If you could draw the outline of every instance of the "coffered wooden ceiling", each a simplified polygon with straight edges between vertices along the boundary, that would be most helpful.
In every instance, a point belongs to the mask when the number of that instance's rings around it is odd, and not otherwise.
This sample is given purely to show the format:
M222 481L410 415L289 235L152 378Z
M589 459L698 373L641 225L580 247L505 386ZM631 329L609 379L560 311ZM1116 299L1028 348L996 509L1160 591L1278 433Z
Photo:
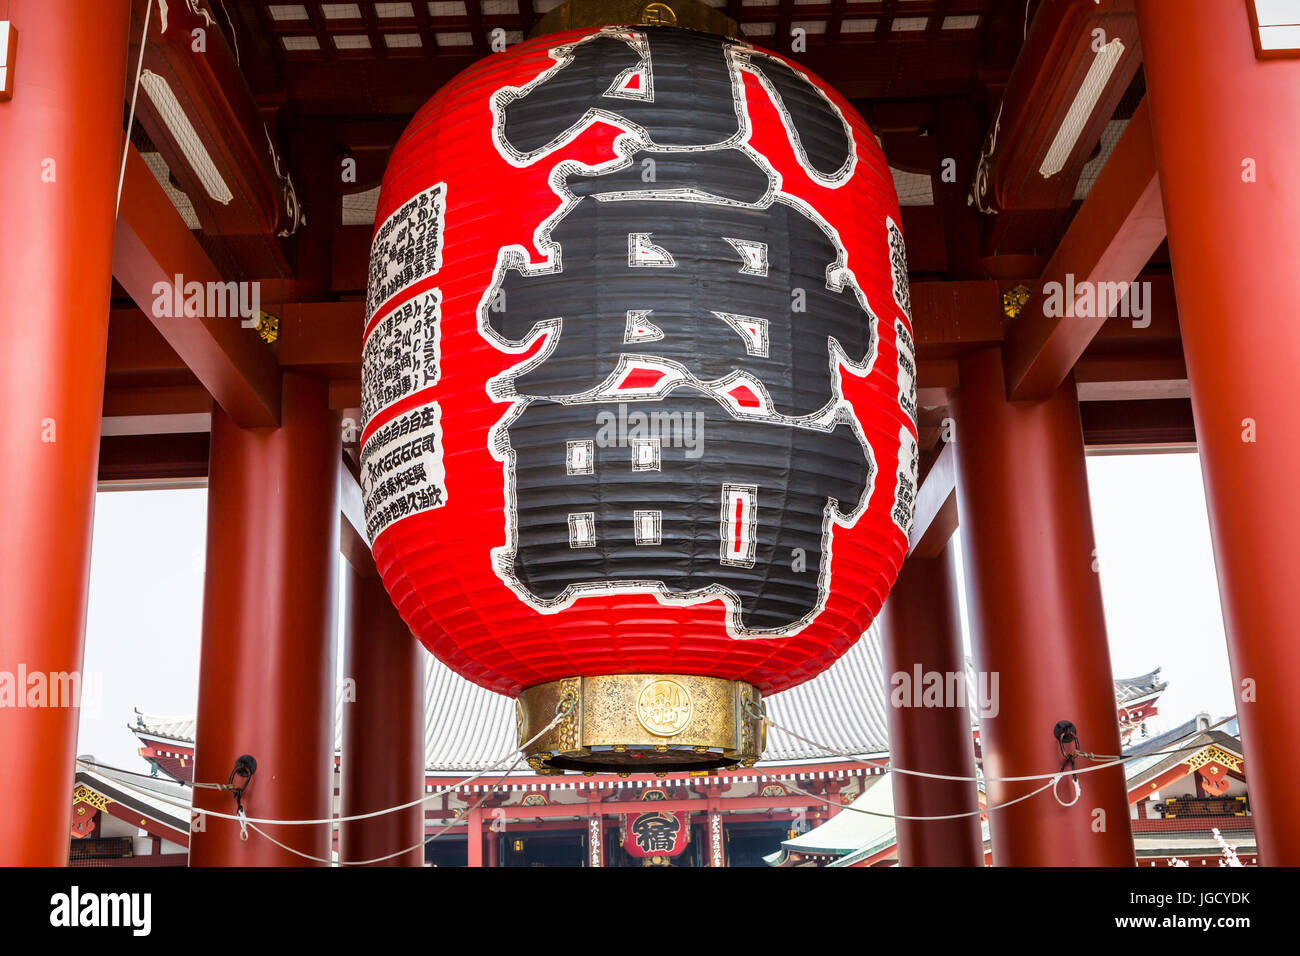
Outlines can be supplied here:
M256 95L283 94L300 115L392 115L412 112L441 85L478 57L489 54L494 31L508 44L522 42L544 14L559 5L559 0L429 0L284 3L263 0L225 0L223 29L233 29L240 52L240 65ZM1026 4L1015 0L705 0L738 21L750 41L789 54L854 100L928 97L969 93L986 81L1004 79L1023 38ZM806 51L791 51L791 36L796 27L805 31Z

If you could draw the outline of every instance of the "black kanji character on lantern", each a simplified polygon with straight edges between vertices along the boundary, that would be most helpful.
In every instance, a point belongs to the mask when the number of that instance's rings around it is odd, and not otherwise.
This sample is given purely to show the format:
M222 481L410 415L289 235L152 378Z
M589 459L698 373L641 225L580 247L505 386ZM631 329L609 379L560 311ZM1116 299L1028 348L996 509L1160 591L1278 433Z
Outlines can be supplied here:
M681 821L673 814L653 813L645 813L635 818L631 827L632 833L638 847L646 854L671 852L676 844L681 827Z
M509 91L499 98L500 138L519 158L540 154L586 122L603 114L642 128L653 146L664 148L733 146L741 137L745 113L739 97L739 64L747 65L765 82L782 114L792 141L810 167L823 177L840 174L850 162L852 146L847 126L825 96L806 78L775 57L717 36L671 29L639 27L634 31L608 29L568 49L559 67L524 91ZM681 122L684 109L690 109L691 123Z
M775 192L775 178L748 154L738 149L655 152L639 150L631 154L627 164L596 173L580 170L568 177L566 184L569 191L578 196L592 195L605 199L620 198L635 198L652 194L670 198L715 198L731 204L756 205L768 199Z
M518 395L560 398L587 393L605 383L616 395L623 356L667 362L702 383L717 383L725 391L734 372L748 377L736 405L741 414L772 412L796 418L821 414L835 402L832 338L854 364L863 362L872 351L875 322L838 266L837 248L825 232L798 206L778 200L766 208L658 200L601 201L590 198L579 201L555 226L550 236L559 266L555 271L507 269L486 298L483 317L496 337L517 348L541 322L559 322L550 353L512 380Z
M531 164L596 120L627 128L617 159L593 170L571 162L552 181L564 204L538 240L549 261L534 265L517 249L505 253L480 310L480 332L504 349L520 351L535 334L546 332L544 348L499 381L516 401L496 436L495 454L507 463L507 548L498 554L498 571L523 599L539 609L561 607L584 594L652 591L668 602L726 599L731 633L763 636L809 623L827 595L832 524L857 520L873 482L874 462L837 385L840 361L862 368L874 355L876 318L863 303L834 234L807 206L780 192L780 177L751 144L744 85L747 75L763 83L803 167L825 184L843 183L853 165L850 129L830 102L806 77L767 54L725 39L677 30L610 28L557 52L558 65L524 88L502 90L494 99L496 145L515 164ZM608 438L610 416L648 415L671 427ZM675 440L673 425L689 427L704 443Z
M667 598L731 594L732 628L737 632L775 632L809 619L819 606L819 569L825 572L831 520L849 518L862 508L873 470L865 446L851 422L842 419L826 429L733 419L715 399L682 387L661 401L610 406L604 403L567 404L531 399L506 424L515 507L508 510L514 549L505 568L520 593L539 606L555 606L586 591L657 590ZM640 412L651 427L625 434L611 430L612 417L631 418ZM704 440L682 441L684 426Z

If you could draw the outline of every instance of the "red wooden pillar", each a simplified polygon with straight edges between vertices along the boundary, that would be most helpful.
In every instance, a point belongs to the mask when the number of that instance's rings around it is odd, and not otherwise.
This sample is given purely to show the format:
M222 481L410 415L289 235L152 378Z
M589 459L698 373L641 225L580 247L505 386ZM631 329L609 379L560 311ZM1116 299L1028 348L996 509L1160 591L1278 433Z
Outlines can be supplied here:
M481 807L477 807L469 811L468 818L467 847L467 866L481 868L484 864L483 829L483 812Z
M341 816L359 815L420 800L424 793L424 651L405 625L376 574L365 574L349 569L344 668L343 736L341 762ZM340 824L340 860L349 861L377 859L408 847L417 848L376 865L423 866L424 813L422 803L402 812Z
M117 180L123 140L122 125L129 3L109 0L95 7L93 25L77 0L11 0L6 13L18 31L12 101L0 102L0 404L5 420L0 432L0 564L7 572L0 596L0 665L16 684L20 674L79 675L81 669L107 335ZM63 865L67 862L79 701L60 698L60 706L28 706L26 681L0 708L0 762L12 783L0 789L0 865Z
M1272 865L1300 865L1300 816L1294 811L1300 776L1291 737L1300 720L1300 656L1295 599L1300 590L1300 565L1295 556L1300 524L1295 498L1300 479L1300 409L1294 389L1300 362L1300 290L1295 277L1300 258L1300 188L1296 181L1300 137L1300 58L1256 60L1245 0L1205 0L1191 17L1180 3L1139 0L1138 9L1151 118L1198 442L1261 861Z
M219 407L214 407L208 492L207 549L195 760L195 781L226 781L238 756L250 753L259 764L243 803L249 817L280 819L324 819L332 813L334 730L334 596L338 542L337 478L340 458L340 425L328 405L325 384L297 373L284 374L281 428L241 430ZM254 832L242 842L238 824L208 816L198 819L190 844L190 865L310 865L308 861L279 848ZM330 858L331 826L263 826L278 840L308 855ZM235 800L226 792L198 788L194 807L231 814Z
M985 772L991 779L1057 771L1062 761L1052 727L1062 719L1075 723L1083 749L1105 754L1119 754L1120 742L1099 579L1093 570L1094 544L1077 392L1070 378L1046 401L1007 402L1000 350L989 348L961 362L961 386L954 406L959 509L975 661L981 673L997 679L996 714L981 717L981 738ZM1081 775L1082 797L1068 809L1046 792L992 814L993 859L996 865L1135 865L1122 767ZM989 804L1003 804L1042 785L1042 781L988 784ZM1067 777L1058 787L1064 801L1073 799L1073 786Z
M841 795L842 785L838 780L832 780L827 782L825 789L828 802L827 807L827 820L832 819L842 811Z
M891 760L897 768L954 776L975 777L975 765L970 711L965 700L927 701L922 695L926 675L936 675L946 688L951 674L965 693L966 679L953 563L954 542L950 542L941 555L930 558L908 557L883 609L883 639ZM949 820L898 820L897 827L900 865L906 866L983 866L983 847L978 816ZM940 816L967 812L979 807L975 780L965 782L928 779L894 772L891 777L896 813L907 816Z

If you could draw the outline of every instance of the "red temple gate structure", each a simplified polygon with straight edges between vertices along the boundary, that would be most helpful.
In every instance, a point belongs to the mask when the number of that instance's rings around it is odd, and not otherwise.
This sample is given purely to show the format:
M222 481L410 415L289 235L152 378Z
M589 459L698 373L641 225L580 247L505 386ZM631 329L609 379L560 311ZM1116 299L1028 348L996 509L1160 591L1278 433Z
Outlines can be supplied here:
M1295 639L1300 415L1289 389L1300 362L1296 158L1300 147L1300 57L1289 25L1266 0L1063 0L888 0L762 5L712 0L755 44L777 49L825 79L871 123L900 190L917 364L920 488L904 581L884 614L888 670L965 670L953 610L907 596L954 591L952 549L961 544L976 670L999 673L1005 707L980 725L979 751L992 777L1055 772L1062 758L1051 729L1068 718L1089 750L1116 754L1121 746L1084 467L1086 453L1196 448L1203 470L1241 737L1200 747L1190 793L1232 797L1247 770L1258 863L1300 865L1299 777L1290 739L1300 720L1300 648ZM71 0L10 0L0 97L0 442L0 549L9 577L0 595L0 672L65 675L80 671L95 489L207 480L209 518L194 778L225 781L242 753L260 762L249 814L282 819L329 816L333 802L335 554L346 557L354 609L346 625L350 676L392 696L352 711L344 736L342 805L357 812L417 800L428 786L413 643L385 607L360 510L360 336L378 180L406 121L437 87L498 46L521 42L554 0L221 4L104 0L92 12ZM59 865L68 861L67 795L84 785L81 817L129 805L159 842L179 840L165 794L135 806L90 788L129 788L76 764L76 702L50 707L0 706L0 764L26 785L0 789L0 864ZM1086 799L1071 807L1038 798L991 812L989 857L995 865L1131 865L1151 852L1143 817L1093 833L1093 811L1130 821L1135 782L1156 793L1175 785L1157 763L1139 780L1118 767L1088 775ZM465 826L487 830L494 810L544 830L576 797L620 815L641 805L603 794L661 786L704 803L693 848L712 852L713 821L727 801L744 814L817 810L800 797L762 795L759 773L824 773L820 759L782 769L775 750L761 764L694 780L565 777L536 781L538 801L472 810ZM889 751L929 772L974 776L969 722L914 706L888 715ZM185 840L192 865L309 863L216 817ZM982 862L974 828L953 825L940 840L900 827L898 858L913 865ZM422 828L416 813L342 833L346 855L393 853ZM891 781L891 804L907 815L936 815L971 798L971 787L915 788ZM299 835L303 853L328 858L327 827ZM502 841L470 841L469 862L514 850ZM196 807L229 813L230 794L200 790ZM1023 785L995 783L991 803L1015 799Z

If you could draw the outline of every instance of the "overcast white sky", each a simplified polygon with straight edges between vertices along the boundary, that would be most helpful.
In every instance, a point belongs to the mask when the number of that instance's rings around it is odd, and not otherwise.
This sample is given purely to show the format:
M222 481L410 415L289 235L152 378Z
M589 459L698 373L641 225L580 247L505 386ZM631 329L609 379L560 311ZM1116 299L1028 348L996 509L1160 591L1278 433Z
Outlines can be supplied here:
M1217 717L1233 712L1233 699L1198 459L1194 453L1089 457L1088 468L1113 669L1117 678L1139 675L1160 666L1170 685L1161 702L1161 715L1149 724L1153 733L1173 726L1205 709ZM194 490L100 492L97 499L84 671L91 688L102 687L102 697L83 708L78 752L130 769L146 769L137 753L138 741L126 730L135 706L157 715L192 715L195 711L201 622L206 491Z

